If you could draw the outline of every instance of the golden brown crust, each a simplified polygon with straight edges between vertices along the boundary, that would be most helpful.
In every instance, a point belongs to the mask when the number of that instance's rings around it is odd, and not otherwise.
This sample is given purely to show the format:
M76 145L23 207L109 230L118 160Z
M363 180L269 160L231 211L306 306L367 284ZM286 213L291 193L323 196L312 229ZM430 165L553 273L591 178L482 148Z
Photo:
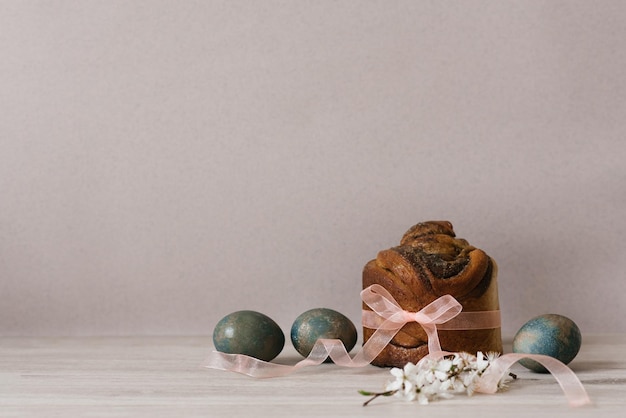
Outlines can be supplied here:
M456 238L451 223L444 221L431 221L415 225L404 234L400 246L379 252L376 259L368 262L363 269L363 288L378 283L388 290L404 310L416 312L442 295L451 294L462 304L465 312L499 310L497 283L497 265L484 251L474 248L465 240ZM408 362L417 362L428 353L426 333L418 323L407 323L374 361L373 365L402 367ZM438 331L442 349L448 351L491 351L502 352L500 328L490 329L454 331ZM364 341L368 340L375 331L364 327Z

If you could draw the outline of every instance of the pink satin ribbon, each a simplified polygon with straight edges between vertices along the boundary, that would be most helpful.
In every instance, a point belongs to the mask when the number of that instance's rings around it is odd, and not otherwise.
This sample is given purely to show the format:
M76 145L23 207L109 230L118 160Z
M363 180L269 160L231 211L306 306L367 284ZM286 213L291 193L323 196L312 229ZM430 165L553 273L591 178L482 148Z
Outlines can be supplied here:
M352 359L339 339L317 339L311 352L306 358L291 366L267 362L241 354L231 354L213 351L203 365L208 368L237 372L256 378L265 378L285 376L301 368L320 364L330 357L336 365L347 367L362 367L371 363L404 325L411 322L418 322L427 333L429 353L422 361L428 358L438 358L451 354L441 349L437 329L446 330L477 329L496 328L500 327L500 311L462 312L462 305L450 295L444 295L417 312L404 311L387 290L376 284L362 290L361 295L363 302L373 310L362 310L363 327L376 330ZM511 353L497 358L482 376L477 391L485 393L495 393L498 388L498 383L511 366L522 358L528 358L539 362L554 375L572 406L589 404L590 400L583 386L574 373L565 365L552 357L537 355L527 355Z
M364 327L377 330L364 345L364 349L372 339L384 339L386 346L404 325L410 322L418 322L427 333L429 353L442 351L438 337L437 330L458 330L500 328L500 311L487 311L462 313L462 306L452 295L444 295L417 312L410 312L403 310L388 291L380 285L375 284L365 289L361 293L362 301L373 310L362 310L362 323ZM382 351L382 347L372 358L372 360Z

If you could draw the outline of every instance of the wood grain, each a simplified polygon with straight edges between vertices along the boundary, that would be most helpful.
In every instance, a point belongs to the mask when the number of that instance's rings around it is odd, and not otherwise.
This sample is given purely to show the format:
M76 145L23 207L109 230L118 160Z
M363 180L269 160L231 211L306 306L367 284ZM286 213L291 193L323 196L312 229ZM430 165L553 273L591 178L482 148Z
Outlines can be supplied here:
M241 375L202 368L201 363L212 347L210 337L48 338L0 338L0 417L188 417L287 417L318 416L337 417L366 416L412 417L425 413L430 417L447 416L470 417L579 417L586 416L623 417L626 404L626 366L622 356L626 350L626 335L600 335L585 338L581 352L571 365L585 385L594 403L593 407L569 408L558 385L550 375L535 374L516 365L515 371L519 376L509 391L493 395L460 396L423 406L393 398L378 399L367 407L361 406L365 398L357 393L358 389L380 390L389 376L387 370L371 366L360 369L348 369L329 364L302 370L283 378L257 380ZM291 364L299 360L294 348L289 347L276 361Z

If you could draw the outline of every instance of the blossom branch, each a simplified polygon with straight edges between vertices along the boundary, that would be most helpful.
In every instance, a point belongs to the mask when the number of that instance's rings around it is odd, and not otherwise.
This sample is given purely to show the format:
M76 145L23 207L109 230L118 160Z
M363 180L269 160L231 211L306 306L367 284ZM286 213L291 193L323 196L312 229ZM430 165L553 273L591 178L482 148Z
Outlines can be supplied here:
M473 394L480 378L499 354L478 352L476 356L461 352L435 360L427 360L418 364L408 363L402 369L394 368L389 371L395 378L386 383L384 392L378 392L358 391L363 395L372 397L362 405L366 406L373 400L381 396L399 396L408 401L416 400L421 404L426 404L438 398L448 398L458 393L466 393L469 397ZM509 381L518 377L510 372L505 374L498 384L498 389L505 389Z

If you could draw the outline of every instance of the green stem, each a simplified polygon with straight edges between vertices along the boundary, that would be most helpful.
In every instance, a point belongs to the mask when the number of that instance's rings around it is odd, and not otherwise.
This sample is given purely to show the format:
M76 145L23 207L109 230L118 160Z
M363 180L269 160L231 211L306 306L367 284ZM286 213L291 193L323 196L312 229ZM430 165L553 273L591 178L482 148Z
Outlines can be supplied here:
M380 396L391 396L395 394L398 390L392 390L388 391L379 393L375 393L363 391L359 391L360 394L367 396L372 396L370 399L363 403L363 406L367 406L372 401Z

